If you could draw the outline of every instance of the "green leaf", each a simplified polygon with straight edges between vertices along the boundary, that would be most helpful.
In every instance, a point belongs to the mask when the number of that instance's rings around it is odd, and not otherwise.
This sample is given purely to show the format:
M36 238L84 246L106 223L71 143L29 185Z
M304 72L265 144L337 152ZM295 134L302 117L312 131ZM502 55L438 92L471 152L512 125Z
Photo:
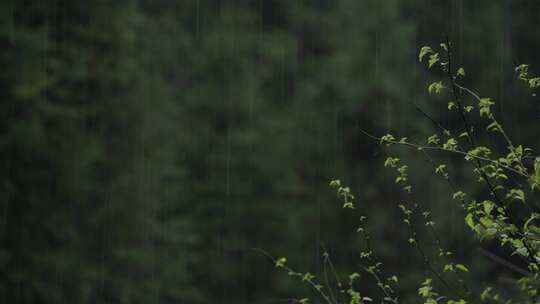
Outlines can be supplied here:
M445 266L444 264L443 272L453 272L454 270L454 265L452 264L446 264Z
M349 279L351 282L355 280L360 278L360 274L355 272L349 275Z
M479 101L478 106L479 104L479 112L481 117L484 116L489 117L491 113L491 111L490 107L495 104L494 103L490 98L481 98Z
M464 272L469 272L468 268L462 264L456 264L455 267L460 270Z
M459 200L463 200L465 196L465 193L461 191L458 191L454 193L452 197L455 201L457 199Z
M537 213L533 213L529 218L524 224L523 226L525 230L528 230L528 227L531 222L537 219L538 219L539 215Z
M526 80L526 79L528 72L528 65L526 64L521 64L515 68L515 72L519 74L518 75L519 79Z
M428 54L433 53L433 50L428 46L423 46L420 50L418 57L419 58L419 62L421 62L424 56Z
M506 197L511 199L520 201L524 203L525 203L525 194L523 190L517 189L511 189L509 193L508 193Z
M456 150L458 146L458 141L453 138L449 138L446 143L443 144L442 148L448 150L452 151Z
M433 82L432 84L430 84L428 88L428 92L431 94L433 93L437 94L441 92L445 87L442 83L441 81L437 82Z
M446 43L440 43L440 47L445 51L448 52L448 47Z
M437 53L435 53L431 55L430 56L428 63L428 68L431 68L435 63L439 62L440 58L439 59L439 54Z
M399 158L388 157L385 161L384 163L384 167L396 167L398 162L399 162Z
M354 209L354 204L351 202L346 202L343 204L343 208L346 209Z
M536 78L532 78L528 80L529 87L531 88L535 88L540 86L540 78L538 77L534 77Z
M332 187L340 187L341 185L341 183L339 179L333 179L335 180L331 180L329 184Z
M500 125L495 121L494 121L486 127L486 130L495 132L500 131Z
M495 228L487 228L486 231L486 235L489 237L495 236L497 234L498 230Z
M383 143L387 143L385 144L390 145L392 141L393 142L395 141L395 137L394 136L390 134L385 134L387 135L382 136L380 141L381 145Z
M482 203L485 214L487 214L489 215L493 209L494 209L495 205L492 201L486 200L485 199Z
M309 272L308 272L304 274L302 278L303 281L310 281L314 279L315 277L314 275Z
M434 134L429 137L428 138L427 140L428 144L438 145L440 141L439 137L435 134Z
M457 71L457 75L459 76L463 76L461 77L465 76L465 71L461 66Z
M275 266L279 268L283 268L285 266L287 259L285 257L281 257L277 259L275 263Z
M435 170L436 173L444 173L445 169L446 169L446 165L442 164L438 166Z
M485 301L489 296L490 298L490 294L493 288L491 287L486 287L483 292L482 292L480 297L482 301Z
M473 230L477 229L476 228L476 223L475 225L474 219L472 213L468 213L465 218L465 221L467 225L468 226Z
M515 252L516 253L522 256L526 257L530 254L528 254L528 250L524 247L520 247L516 249Z

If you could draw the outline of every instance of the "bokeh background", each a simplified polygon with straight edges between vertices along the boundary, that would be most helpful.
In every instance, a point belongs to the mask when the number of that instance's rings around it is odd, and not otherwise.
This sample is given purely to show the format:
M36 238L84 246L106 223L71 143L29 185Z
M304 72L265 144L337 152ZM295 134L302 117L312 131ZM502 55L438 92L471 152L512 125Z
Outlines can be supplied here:
M442 77L439 71L427 71L416 55L422 45L437 45L449 36L457 63L466 69L465 84L497 101L496 112L515 141L538 149L539 102L515 79L514 66L530 62L532 71L540 71L538 28L540 17L540 1L337 0L329 1L251 0L128 0L122 1L2 0L0 10L0 303L280 303L280 299L313 296L308 287L275 270L272 261L252 248L261 248L276 256L286 256L292 268L321 275L323 251L327 250L340 276L359 269L361 241L355 231L360 214L368 216L374 248L386 271L400 277L400 295L406 303L415 303L416 288L428 273L419 257L409 248L397 204L404 198L383 165L387 152L361 133L361 128L379 136L389 132L423 141L434 128L415 108L416 104L448 127L460 125L458 119L445 111L448 98L428 95L427 84ZM409 161L417 201L431 211L446 244L471 271L468 284L476 291L490 283L510 292L513 273L487 258L478 248L512 259L487 243L477 243L464 227L463 212L446 185L433 177L432 168L414 151L399 149L394 152ZM357 209L346 213L327 183L338 177L357 195ZM484 190L466 177L469 168L453 158L449 159L457 184L481 195ZM367 278L361 281L363 294L378 299L377 291ZM488 143L505 147L498 140L487 138Z

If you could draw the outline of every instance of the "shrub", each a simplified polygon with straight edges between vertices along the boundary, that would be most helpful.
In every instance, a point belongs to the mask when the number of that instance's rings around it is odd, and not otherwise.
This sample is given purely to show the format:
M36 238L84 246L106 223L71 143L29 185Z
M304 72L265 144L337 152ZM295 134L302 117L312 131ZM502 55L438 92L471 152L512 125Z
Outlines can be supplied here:
M451 251L445 248L438 233L430 211L413 202L414 189L409 177L408 165L399 157L389 156L383 165L395 172L395 184L403 190L409 199L398 206L402 211L404 224L409 232L408 243L421 259L430 276L419 282L418 295L424 303L540 303L538 289L540 266L540 219L539 206L533 201L535 193L540 191L540 157L533 156L533 150L513 142L492 110L496 102L463 85L463 79L466 75L465 69L454 65L450 43L446 41L437 47L425 46L420 49L418 60L427 63L428 69L440 68L445 78L427 85L428 94L449 95L451 100L447 104L447 110L459 117L460 127L452 130L444 127L436 120L420 109L438 130L421 143L391 134L376 136L364 131L365 136L378 141L383 147L402 146L417 150L433 168L433 174L445 181L449 187L451 198L459 202L464 211L464 223L469 227L472 234L481 241L495 241L498 247L509 249L510 255L517 257L522 263L518 266L503 259L499 261L521 275L515 283L516 296L506 300L500 291L492 286L485 286L482 292L472 292L463 279L471 270L455 258ZM364 262L360 272L351 272L345 284L335 276L337 289L330 286L327 272L334 272L328 253L324 253L325 271L325 277L320 281L311 273L298 272L287 265L287 259L283 257L273 259L275 266L312 287L324 302L331 304L343 303L358 304L375 301L380 295L366 295L357 284L362 272L372 277L380 291L381 303L399 303L399 277L385 272L370 244L366 217L362 215L357 232L363 237L365 246L359 255ZM449 164L437 162L434 153L440 153L458 156L471 165L470 176L486 187L487 192L476 196L463 190L453 176ZM355 198L350 189L337 179L329 182L346 209L355 209ZM522 64L515 68L518 79L523 81L531 91L540 86L540 78L529 76L528 65ZM427 244L430 253L435 248L438 252L436 264L416 235L422 227L432 236L433 244ZM506 149L501 149L494 145L480 145L481 137L493 133L505 143ZM293 300L299 303L310 303L308 298ZM484 128L473 128L480 125Z

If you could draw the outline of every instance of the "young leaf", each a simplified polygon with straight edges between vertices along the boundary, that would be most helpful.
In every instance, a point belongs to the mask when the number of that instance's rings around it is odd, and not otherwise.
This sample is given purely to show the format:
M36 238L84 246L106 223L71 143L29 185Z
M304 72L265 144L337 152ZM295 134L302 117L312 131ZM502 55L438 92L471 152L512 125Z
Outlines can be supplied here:
M481 98L479 101L479 110L480 116L484 116L489 117L491 113L490 107L495 104L494 103L490 98Z
M445 87L442 83L441 81L437 82L434 82L428 86L428 91L430 94L435 93L437 94L441 92Z
M526 80L526 79L528 72L528 65L526 64L521 64L515 68L515 72L519 73L518 74L519 79Z
M428 144L438 145L440 141L440 140L437 134L434 134L429 137L428 138L427 140Z
M524 203L525 203L525 195L523 190L517 189L511 189L509 193L507 194L507 198L508 198L520 201Z
M438 166L437 166L435 170L436 173L439 174L445 174L446 170L446 165L442 164Z
M390 145L392 141L395 141L395 137L394 136L390 134L385 134L387 135L382 136L380 142L381 144L386 142L387 145Z
M495 121L492 122L492 123L488 125L486 129L489 131L495 132L500 131L500 125Z
M433 53L433 50L428 46L423 46L420 50L418 57L419 58L419 62L421 62L424 56L428 54Z
M462 264L456 264L455 267L460 270L464 272L469 272L468 268L466 267Z
M454 193L452 197L455 201L456 199L459 200L463 200L466 194L465 193L461 191L458 191Z
M473 216L471 213L468 213L465 218L465 221L467 225L468 226L473 230L477 229L476 228L476 225L474 221Z
M448 47L446 43L440 43L440 47L445 51L448 52Z
M430 56L428 63L428 68L431 68L434 64L438 62L440 58L439 59L439 54L437 53L435 53L431 55Z
M281 268L285 266L287 259L285 257L281 257L276 260L275 265L276 267Z

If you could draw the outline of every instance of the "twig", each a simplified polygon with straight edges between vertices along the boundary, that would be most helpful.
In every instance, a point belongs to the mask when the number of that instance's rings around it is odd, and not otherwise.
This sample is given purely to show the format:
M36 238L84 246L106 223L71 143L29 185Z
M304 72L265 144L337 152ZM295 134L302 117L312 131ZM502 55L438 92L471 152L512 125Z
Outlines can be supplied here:
M478 247L478 251L485 256L493 261L506 267L513 271L522 275L527 276L531 275L532 274L528 271L518 266L513 264L494 254L488 251L481 247Z
M528 175L509 166L501 164L498 162L491 159L475 155L456 149L446 149L442 147L434 146L426 146L414 144L409 142L405 142L389 140L384 139L384 142L401 145L407 146L421 150L435 150L449 152L471 157L472 158L492 163L497 165L509 171L511 171L523 177L529 178ZM360 128L360 132L373 139L379 141L383 140L381 138L370 134L364 130Z

